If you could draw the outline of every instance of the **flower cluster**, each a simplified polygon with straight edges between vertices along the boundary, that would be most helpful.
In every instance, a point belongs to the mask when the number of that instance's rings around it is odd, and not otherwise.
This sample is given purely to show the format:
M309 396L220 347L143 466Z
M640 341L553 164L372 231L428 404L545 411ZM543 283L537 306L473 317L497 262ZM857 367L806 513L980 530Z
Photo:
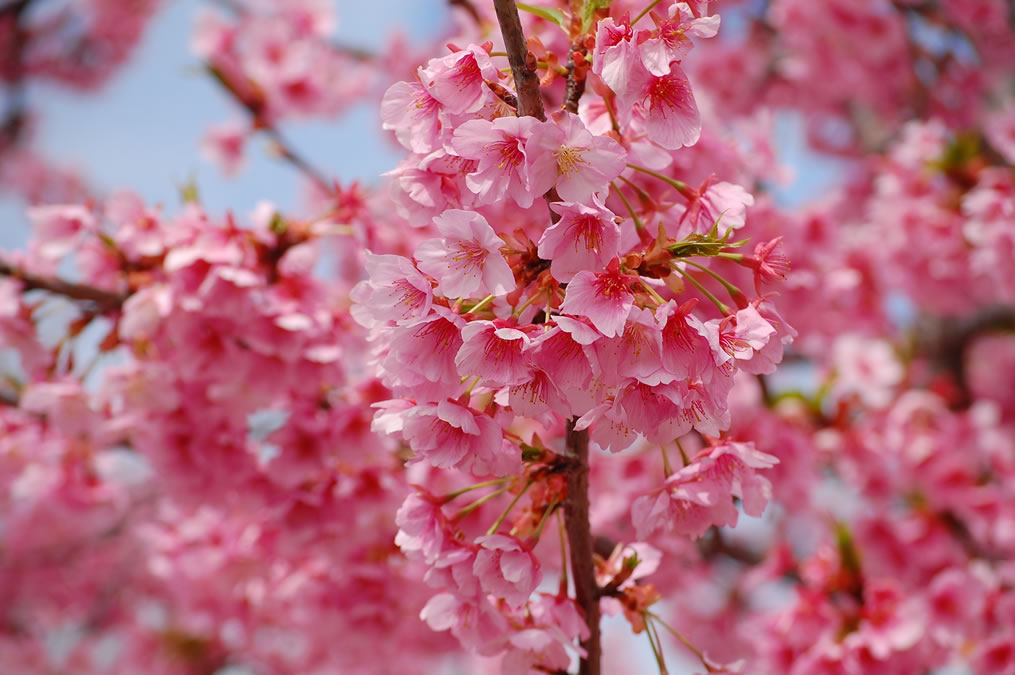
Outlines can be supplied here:
M1015 660L1015 521L1010 504L1015 488L1015 282L1009 262L1015 242L1012 8L1005 1L611 0L451 2L452 28L417 51L397 38L375 54L336 41L333 3L317 0L219 2L199 15L192 45L204 71L246 117L211 130L202 148L229 173L243 165L245 141L256 132L315 188L297 208L261 203L248 216L212 213L186 184L179 209L150 204L129 190L99 196L84 180L52 167L31 148L35 79L91 90L128 56L157 2L18 2L0 9L0 75L11 96L0 127L0 186L25 195L32 239L0 259L0 671L83 673L428 673L450 668L473 673L644 673L651 658L664 673L675 649L712 673L920 673L953 666L977 673L1009 673ZM378 182L345 183L307 161L287 139L289 121L335 115L373 96L380 129L406 156ZM798 145L809 152L800 184L784 164ZM645 653L617 641L621 614Z

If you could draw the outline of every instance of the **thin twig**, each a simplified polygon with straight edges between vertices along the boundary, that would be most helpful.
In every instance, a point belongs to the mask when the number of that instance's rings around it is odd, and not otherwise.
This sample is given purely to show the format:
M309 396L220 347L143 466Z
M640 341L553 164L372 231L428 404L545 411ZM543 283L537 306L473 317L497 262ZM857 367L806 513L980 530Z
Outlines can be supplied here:
M586 89L586 78L589 65L586 60L587 51L583 45L577 44L570 49L567 65L567 74L563 110L577 115L580 98Z
M293 149L290 143L284 138L275 126L267 126L262 129L265 134L274 144L279 155L295 167L311 180L326 194L333 194L335 189L324 173Z
M213 63L205 63L205 70L251 117L254 129L261 131L271 140L278 155L287 161L307 177L325 193L331 195L335 193L334 186L323 171L317 168L293 148L269 119L266 114L266 104L262 95L240 88L239 84L230 80L228 75Z
M456 6L462 8L475 22L477 26L480 26L483 22L480 14L474 4L469 0L448 0L448 4L453 7Z

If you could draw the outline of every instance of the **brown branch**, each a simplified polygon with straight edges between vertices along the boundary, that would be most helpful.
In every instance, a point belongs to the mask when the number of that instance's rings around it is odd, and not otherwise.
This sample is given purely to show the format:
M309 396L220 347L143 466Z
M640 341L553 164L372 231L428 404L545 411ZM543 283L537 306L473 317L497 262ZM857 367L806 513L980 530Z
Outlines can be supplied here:
M594 552L595 543L591 531L589 517L589 438L587 430L575 431L575 419L568 419L566 435L567 460L570 465L567 472L567 495L564 502L565 526L570 556L571 577L575 588L575 601L583 614L590 636L580 643L587 655L580 660L579 675L601 675L601 650L599 590L595 577ZM535 56L528 50L515 0L494 0L495 9L514 78L518 104L517 109L518 116L532 116L542 121L546 120L541 96ZM552 188L546 195L547 203L560 200ZM555 222L560 218L551 210L551 219Z
M518 116L532 116L542 121L546 120L543 106L535 56L529 51L522 29L519 14L514 0L494 0L494 5L512 72L519 103Z
M575 589L575 599L585 618L591 636L580 643L587 653L580 661L579 675L601 675L601 656L599 590L595 578L594 555L594 540L590 530L588 485L589 463L589 438L587 430L578 431L574 429L575 420L567 421L566 442L571 466L567 474L567 495L564 503L565 525L570 555L570 570Z
M209 61L204 64L205 70L251 117L254 129L263 132L270 140L279 156L287 161L327 194L334 195L335 191L333 184L326 176L324 172L318 169L291 146L267 115L267 104L261 91L253 82L234 82L225 71Z
M265 134L272 142L278 154L301 172L326 194L333 195L335 191L334 187L322 171L317 168L295 150L274 126L263 126L262 129Z
M457 6L461 8L473 19L477 26L481 26L483 22L480 14L474 4L469 0L448 0L448 4L453 7Z
M570 113L577 114L580 99L585 90L587 73L589 65L586 60L587 50L581 45L572 46L567 64L567 74L563 109Z
M957 319L924 320L918 327L919 345L937 365L939 369L949 374L958 390L956 400L952 401L952 408L965 409L972 403L972 393L969 388L968 375L965 362L968 349L977 338L992 333L1008 333L1015 332L1015 307L1005 306L993 306L985 309L969 317Z
M99 311L108 311L118 309L129 296L100 289L90 286L71 282L56 278L44 277L21 271L5 261L0 260L0 275L20 280L23 284L26 290L42 290L74 300L93 303Z
M7 94L8 104L0 124L0 154L19 141L24 130L27 107L25 96L24 53L29 41L29 32L23 20L33 0L17 0L0 8L0 19L10 18L14 25L13 34L10 41L5 46L2 65L0 65L0 75L9 82Z
M727 541L718 527L712 526L704 537L698 541L698 550L706 560L713 560L720 555L748 566L755 566L761 564L764 560L764 556L744 546Z
M10 407L15 408L19 407L20 403L19 397L14 393L7 391L0 391L0 406Z
M487 80L486 83L496 96L506 104L517 111L518 105L517 99L513 93L503 86L498 83Z

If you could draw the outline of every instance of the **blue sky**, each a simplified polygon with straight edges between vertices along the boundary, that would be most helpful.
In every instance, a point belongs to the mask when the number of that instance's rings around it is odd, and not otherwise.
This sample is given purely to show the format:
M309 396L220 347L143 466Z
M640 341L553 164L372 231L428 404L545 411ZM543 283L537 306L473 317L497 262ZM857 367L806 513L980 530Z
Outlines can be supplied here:
M172 210L178 202L178 186L193 177L197 180L203 203L216 213L229 208L246 214L259 200L269 199L284 207L296 204L302 182L292 169L267 155L265 139L256 138L248 147L246 168L237 176L228 180L198 152L199 141L209 125L241 117L241 113L198 67L199 63L188 47L196 11L204 4L198 0L175 0L168 2L151 23L141 45L128 64L98 93L77 94L52 87L33 87L29 92L30 104L40 116L39 144L49 158L78 168L104 192L129 186L150 202L161 202ZM304 155L344 179L375 176L393 167L401 154L383 138L372 100L356 107L338 120L285 125L283 132ZM447 21L446 3L439 0L370 0L366 2L338 1L338 39L346 44L379 48L394 29L401 29L415 44L437 33ZM23 247L28 231L21 201L6 195L0 198L0 249Z

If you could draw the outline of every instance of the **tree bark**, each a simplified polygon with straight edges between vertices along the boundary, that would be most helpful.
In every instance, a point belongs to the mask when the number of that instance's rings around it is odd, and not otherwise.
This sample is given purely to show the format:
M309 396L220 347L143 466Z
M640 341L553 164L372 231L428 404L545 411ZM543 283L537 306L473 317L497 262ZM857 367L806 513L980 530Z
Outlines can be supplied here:
M587 430L575 431L573 418L567 422L566 443L571 464L567 477L567 496L564 503L565 523L570 559L571 578L574 585L576 602L583 613L591 635L580 644L588 653L580 662L580 675L601 675L601 653L599 595L595 577L594 558L594 543L589 520L589 439Z
M539 84L539 78L536 72L536 58L529 52L522 28L515 0L494 0L495 9L515 83L515 87L518 100L518 116L532 116L545 121L545 116Z

